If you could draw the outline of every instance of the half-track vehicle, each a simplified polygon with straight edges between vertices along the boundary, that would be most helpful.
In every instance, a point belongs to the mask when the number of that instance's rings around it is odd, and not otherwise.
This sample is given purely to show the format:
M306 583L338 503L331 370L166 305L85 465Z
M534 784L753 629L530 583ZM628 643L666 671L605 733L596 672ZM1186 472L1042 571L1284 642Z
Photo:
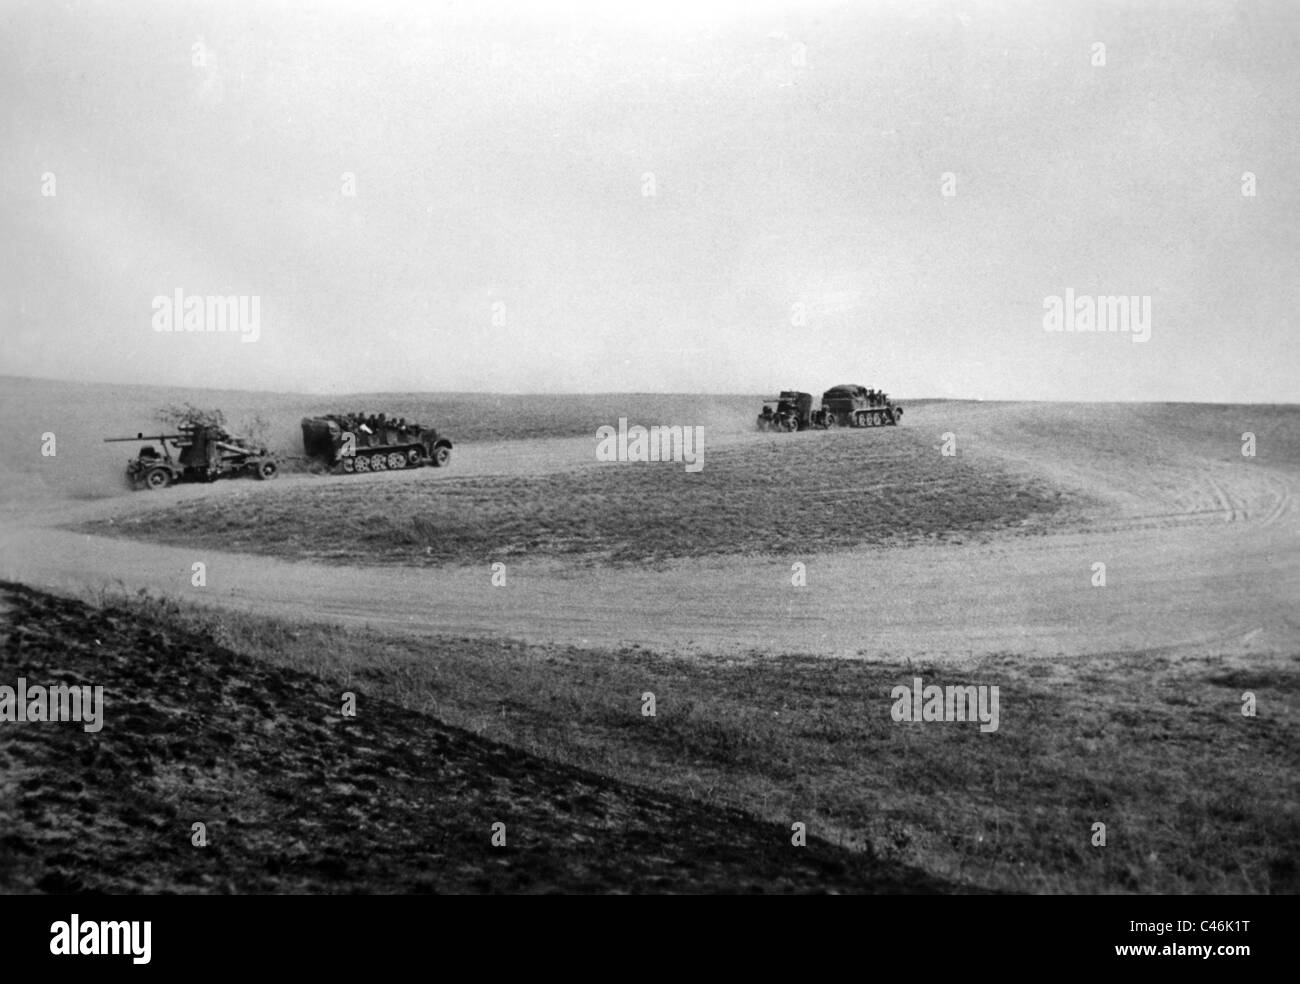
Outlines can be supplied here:
M379 414L342 413L303 418L301 422L304 450L308 456L346 473L363 473L405 469L430 465L438 468L448 464L453 445L434 428Z
M830 418L832 426L845 426L860 427L896 425L903 416L903 408L892 403L885 392L853 384L834 386L823 394L822 403Z

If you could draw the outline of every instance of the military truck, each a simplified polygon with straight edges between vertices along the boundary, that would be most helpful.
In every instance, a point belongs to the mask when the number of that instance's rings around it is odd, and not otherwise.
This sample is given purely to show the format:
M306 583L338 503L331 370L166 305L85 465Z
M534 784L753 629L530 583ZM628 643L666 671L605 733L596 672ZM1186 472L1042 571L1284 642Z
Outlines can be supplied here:
M301 422L304 450L308 456L346 473L364 473L405 469L429 465L439 468L448 464L453 445L434 428L381 414L341 413L315 417L304 417Z
M798 391L782 391L777 398L765 400L763 408L757 419L757 428L761 431L775 431L790 432L809 429L814 427L825 428L831 425L824 409L812 410L813 398L810 394Z
M886 393L854 384L843 384L827 390L822 397L823 409L829 414L830 426L843 426L862 427L896 425L903 416L903 408L892 403Z
M133 437L105 438L106 442L158 442L161 450L150 443L141 448L136 458L129 460L126 473L128 480L134 488L160 489L181 482L210 482L222 477L251 475L259 479L272 479L280 470L275 455L249 440L231 435L220 425L191 422L178 424L177 433L150 435L139 433Z

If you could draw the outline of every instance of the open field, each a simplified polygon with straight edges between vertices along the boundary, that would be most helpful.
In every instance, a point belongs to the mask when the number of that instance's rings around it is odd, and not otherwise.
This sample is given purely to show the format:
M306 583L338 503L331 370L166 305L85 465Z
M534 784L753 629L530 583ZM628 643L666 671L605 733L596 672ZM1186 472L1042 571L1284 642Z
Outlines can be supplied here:
M950 539L1007 528L1042 530L1066 499L1045 484L935 453L923 431L884 427L869 435L851 431L765 436L705 452L703 470L689 474L679 463L608 463L594 468L572 447L568 471L539 476L456 478L454 471L421 474L409 481L382 481L388 476L364 476L343 484L301 483L277 495L233 495L217 501L202 499L82 524L81 531L102 535L134 536L165 543L355 565L472 563L544 558L572 559L588 563L640 563L709 555L807 552L926 539Z
M103 728L88 735L79 723L46 723L0 729L0 891L74 893L586 892L591 891L910 892L954 889L900 864L876 860L811 837L803 848L792 847L788 828L731 810L637 787L526 753L383 701L359 686L357 716L342 716L342 690L323 680L237 656L176 625L173 611L111 607L99 611L12 585L0 585L0 675L37 684L93 682L105 690ZM506 844L491 846L492 824L505 823ZM205 824L203 847L193 843L195 822Z
M896 430L771 435L752 433L753 406L743 400L713 428L666 403L641 415L610 396L596 420L706 425L705 470L688 475L680 464L597 464L584 410L552 413L546 438L459 442L450 468L367 476L290 475L269 483L229 481L150 494L90 489L117 465L61 440L58 460L35 457L42 425L6 437L18 462L0 531L1 577L112 604L116 622L138 618L167 640L184 628L279 672L304 673L421 716L421 728L461 728L525 756L540 776L553 764L700 807L733 810L780 831L799 818L830 843L875 863L926 872L927 884L1019 891L1297 892L1297 740L1300 568L1300 407L919 402ZM898 723L890 717L890 689L918 675L928 683L999 686L1001 727L986 735L973 723ZM700 875L699 886L809 890L756 860L753 874ZM65 416L75 434L89 408L51 385L32 419ZM612 867L587 887L631 888ZM636 713L644 691L659 700L654 720ZM1092 822L1108 825L1106 849L1088 843ZM1259 703L1255 718L1240 714L1247 690ZM944 433L956 436L957 456L940 455ZM507 583L491 585L494 562L506 563ZM1255 435L1256 455L1241 455L1243 432ZM792 583L792 564L805 564L807 586ZM206 564L206 584L191 582L193 562Z
M994 652L958 667L912 662L826 660L799 656L682 659L641 648L613 650L503 644L490 639L378 639L374 633L247 616L221 617L154 598L124 600L124 608L148 619L177 623L254 659L372 695L510 747L715 808L737 809L783 828L800 819L821 837L885 863L927 872L950 886L1036 892L1293 893L1300 891L1300 760L1300 655L1249 670L1229 655L1102 654L1066 663L1029 663ZM890 692L918 676L937 684L998 684L1003 722L995 734L980 734L977 723L913 724L892 721ZM1261 719L1247 719L1239 712L1243 691L1269 696ZM1091 847L1092 823L1107 824L1108 849ZM656 717L640 716L641 696L656 694Z
M13 456L69 475L61 495L28 476L0 533L10 574L65 588L111 581L233 609L298 618L310 615L389 631L483 635L587 645L639 645L703 653L743 651L961 659L986 651L1040 658L1184 646L1224 646L1287 653L1299 634L1291 614L1300 586L1294 493L1300 474L1300 413L1294 407L938 403L918 404L898 429L768 436L748 430L749 413L728 432L708 431L705 469L693 475L674 463L610 465L595 461L593 436L462 444L449 468L360 476L296 475L265 483L238 481L85 499L74 477L88 469L75 446L56 459L38 459L39 433L27 433ZM151 528L132 520L160 509L200 540L169 545L85 534L117 527L146 538ZM194 588L189 571L196 560L207 564L207 584ZM507 561L508 585L492 586L490 565ZM1239 453L1246 430L1258 439L1255 458ZM284 560L312 550L335 554L326 561ZM791 583L795 563L806 565L807 589ZM955 435L957 456L939 454L944 434ZM1106 564L1107 589L1092 585L1096 563ZM50 414L67 405L56 391L47 396ZM795 492L768 481L776 472Z
M156 598L98 599L104 610L9 588L0 645L3 679L93 681L107 688L105 730L89 743L74 724L39 727L0 745L11 789L0 852L0 877L9 889L148 891L711 890L823 891L974 890L1171 893L1298 891L1300 658L1260 671L1239 669L1229 657L1101 656L1055 666L991 654L960 668L806 658L683 660L637 648L609 651L448 638L419 641L249 616L218 615ZM974 724L908 725L891 721L889 691L916 675L930 682L999 684L1003 721L996 735L983 735ZM484 817L508 818L517 850L503 863L485 846ZM790 858L786 830L798 820L817 838L808 857ZM191 819L204 818L217 842L207 856L187 844ZM1269 695L1262 720L1239 714L1243 691ZM356 692L364 713L353 722L335 714L343 691ZM1107 823L1108 849L1091 847L1092 823ZM657 695L655 718L638 713L645 692ZM58 835L41 831L56 816Z

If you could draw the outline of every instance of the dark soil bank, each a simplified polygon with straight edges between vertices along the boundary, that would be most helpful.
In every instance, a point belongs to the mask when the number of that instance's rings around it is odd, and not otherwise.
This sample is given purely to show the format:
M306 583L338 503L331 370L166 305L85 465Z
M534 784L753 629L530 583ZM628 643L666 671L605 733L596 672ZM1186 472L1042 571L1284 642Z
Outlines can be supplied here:
M949 886L809 837L806 847L793 847L789 828L626 785L517 751L356 691L356 717L342 715L343 695L313 677L259 664L186 632L116 607L100 609L5 582L0 587L0 686L71 684L103 687L103 728L92 734L79 722L0 721L0 892L303 892L891 892L948 890ZM492 846L493 824L505 824L506 846ZM206 847L192 844L199 821L206 826Z

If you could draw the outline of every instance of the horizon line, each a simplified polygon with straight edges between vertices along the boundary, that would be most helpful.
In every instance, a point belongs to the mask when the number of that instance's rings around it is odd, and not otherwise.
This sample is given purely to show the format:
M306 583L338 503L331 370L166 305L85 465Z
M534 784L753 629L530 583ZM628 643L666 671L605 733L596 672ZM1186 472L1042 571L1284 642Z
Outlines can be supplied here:
M404 396L419 395L454 397L459 396L557 397L576 396L667 396L766 399L756 393L665 390L568 390L546 391L470 390L359 390L336 392L249 388L229 386L189 386L172 383L150 383L85 380L0 373L0 380L82 386L125 387L144 389L178 389L199 392L226 392L311 398ZM1085 404L1182 404L1216 406L1298 406L1300 401L1270 400L1207 400L1116 398L1085 400L1079 399L946 396L913 396L894 397L896 401L1008 403Z

